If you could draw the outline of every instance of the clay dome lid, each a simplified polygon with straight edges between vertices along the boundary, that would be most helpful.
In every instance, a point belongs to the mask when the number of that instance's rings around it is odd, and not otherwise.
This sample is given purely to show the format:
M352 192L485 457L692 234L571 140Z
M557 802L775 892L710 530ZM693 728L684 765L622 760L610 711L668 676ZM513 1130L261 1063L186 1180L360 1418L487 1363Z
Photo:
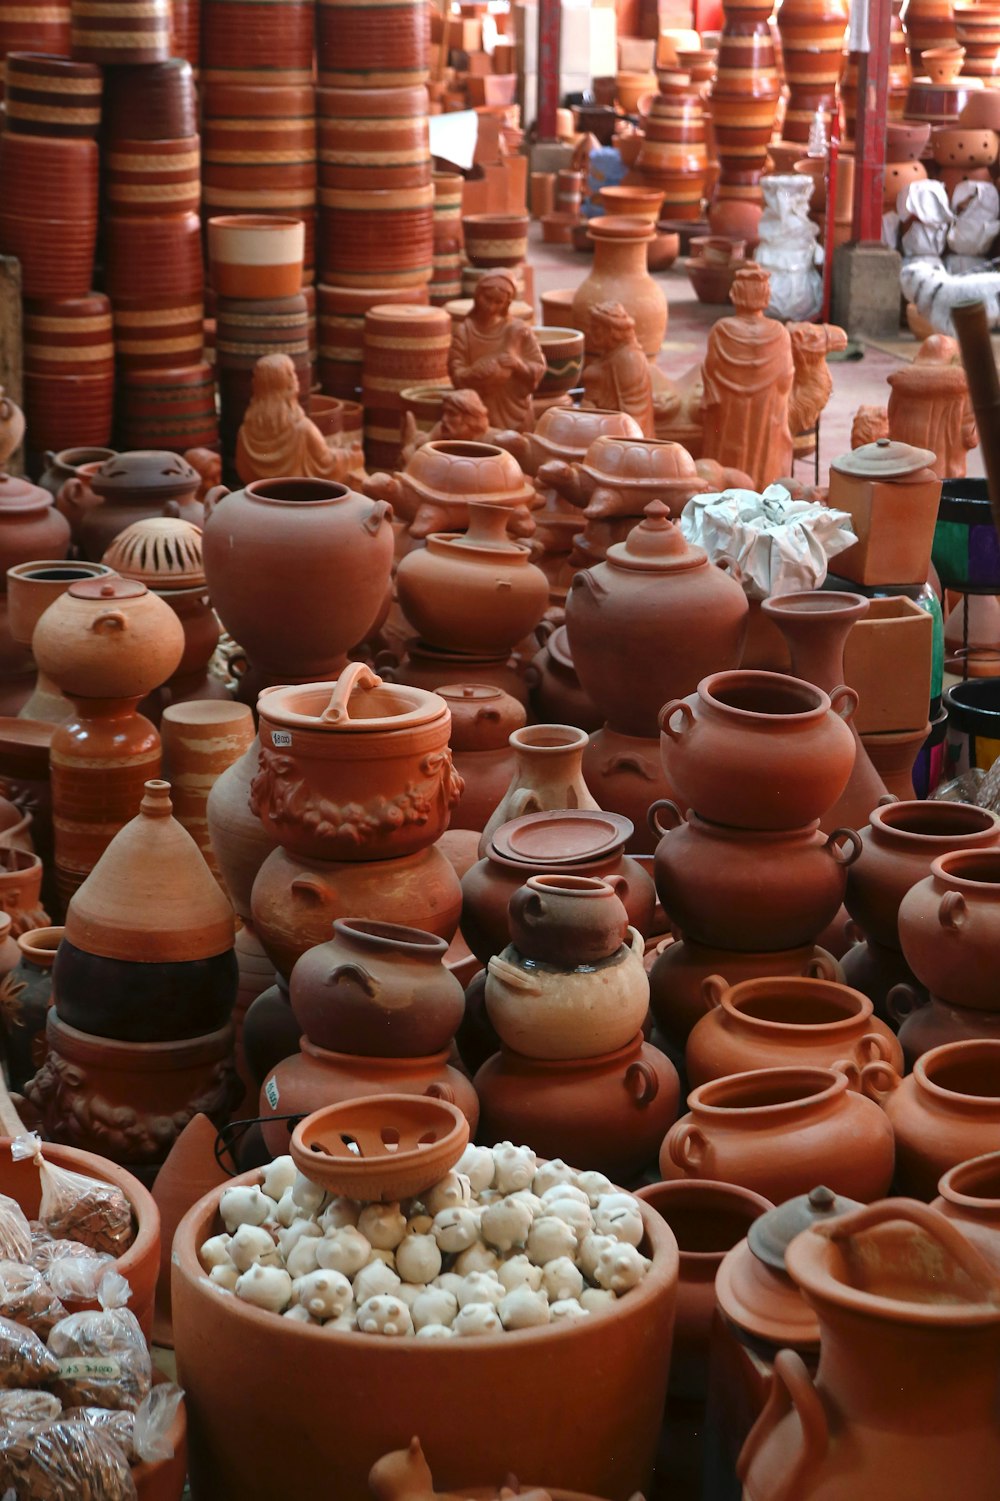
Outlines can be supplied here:
M97 495L111 499L138 491L153 503L184 495L200 486L200 476L193 466L174 452L155 450L134 450L116 454L105 462L90 479L90 487Z
M535 493L513 455L494 444L467 441L435 440L421 445L407 466L404 479L421 497L442 502L469 501L510 507L521 504L533 504Z
M632 483L653 485L666 492L681 490L688 493L706 488L689 453L678 442L603 436L595 439L588 448L582 467L584 472L599 480L611 478Z
M103 957L142 963L181 962L214 957L234 947L235 921L232 906L220 888L192 837L172 816L169 782L147 780L138 815L118 832L71 900L66 916L65 939L85 952Z
M258 697L258 710L261 720L297 728L342 734L359 733L386 734L397 730L408 731L430 723L449 713L447 704L435 693L416 687L385 682L362 663L351 663L336 681L265 689Z
M602 436L642 439L642 429L635 419L623 412L596 408L550 407L540 417L530 438L546 456L569 461L582 459L595 439Z
M933 465L937 461L934 452L886 438L881 438L870 444L864 445L835 459L830 467L842 473L875 481L905 478Z
M14 511L33 510L43 505L49 508L54 502L49 491L22 478L5 473L0 472L0 506L5 514Z
M166 591L200 587L206 585L202 556L202 534L200 528L179 518L155 517L139 521L127 527L114 539L104 555L103 562L124 577L141 582L151 589Z
M607 552L607 559L617 567L646 572L669 573L707 565L708 557L704 549L687 541L678 523L670 519L670 508L657 499L644 507L644 519L629 532L624 541L612 545Z
M145 584L133 579L127 579L113 574L83 579L71 585L66 592L71 598L88 601L119 601L140 598L149 592Z
M757 1258L773 1268L781 1271L785 1271L785 1253L789 1244L801 1232L861 1207L859 1202L836 1194L824 1186L818 1186L808 1194L800 1195L786 1201L763 1215L749 1226L747 1238L752 1252Z
M818 1349L821 1330L816 1315L786 1271L773 1268L755 1257L746 1238L732 1248L724 1257L717 1271L715 1288L718 1305L723 1315L745 1335L770 1347L788 1346L799 1349Z

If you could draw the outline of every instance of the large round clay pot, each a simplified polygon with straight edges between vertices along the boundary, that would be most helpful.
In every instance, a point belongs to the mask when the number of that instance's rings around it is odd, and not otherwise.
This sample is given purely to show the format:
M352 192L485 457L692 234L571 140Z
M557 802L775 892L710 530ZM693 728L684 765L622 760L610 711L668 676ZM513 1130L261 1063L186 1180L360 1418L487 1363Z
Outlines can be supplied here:
M778 674L749 671L717 673L702 680L696 693L664 705L660 714L661 748L666 776L683 802L711 821L749 829L795 829L820 817L837 800L846 785L854 759L854 738L845 718L852 713L858 698L846 687L831 697L804 681Z
M898 1025L898 1039L904 1055L907 1070L912 1070L918 1058L929 1051L950 1043L982 1039L1000 1039L1000 1013L952 1006L934 997L928 997L909 984L899 983L888 992L885 1009L891 1021Z
M896 1181L900 1191L929 1201L934 1195L939 1178L946 1170L980 1152L1000 1149L1000 1039L979 1039L942 1045L916 1059L912 1073L903 1079L882 1065L875 1065L866 1078L866 1089L879 1098L896 1138Z
M746 596L736 577L709 563L705 550L688 543L660 500L647 504L643 521L629 533L625 541L611 546L603 563L574 574L566 606L566 630L580 684L614 729L633 736L655 737L659 710L668 699L694 692L705 673L739 665L748 617Z
M296 964L290 980L291 1005L302 1031L319 1047L336 1051L397 1058L426 1056L448 1046L464 1014L464 993L461 984L444 968L443 960L449 946L443 938L414 928L355 919L337 919L332 940L307 951Z
M843 901L848 868L860 851L860 836L848 829L825 835L815 821L802 828L787 831L743 830L712 823L691 811L685 821L675 803L660 803L650 809L651 824L662 836L656 848L654 877L664 910L685 936L705 945L738 950L791 949L815 940L835 917Z
M612 301L624 303L635 322L638 342L646 355L655 356L661 347L667 326L667 301L661 288L650 276L647 265L648 245L656 236L655 226L647 220L620 215L605 215L589 220L589 234L594 246L594 263L589 275L575 291L572 307L572 322L589 338L591 311L597 304Z
M664 1179L705 1178L734 1183L768 1196L776 1203L811 1190L819 1181L837 1193L866 1203L885 1196L893 1176L893 1128L875 1102L849 1089L847 1076L838 1070L798 1066L761 1069L712 1081L696 1088L688 1095L688 1111L666 1135L658 1162ZM895 1074L884 1063L866 1066Z
M897 921L900 904L908 891L918 882L926 878L934 858L953 850L986 849L1000 847L1000 817L989 810L959 802L912 800L879 806L872 812L868 826L861 830L862 853L848 874L846 906L867 937L891 948L900 948Z
M917 977L933 995L952 1004L991 1011L996 1009L996 960L1000 943L1000 849L951 852L934 859L929 875L912 887L903 899L899 911L899 935L904 957Z
M637 1197L647 1203L670 1227L677 1239L680 1262L676 1323L671 1361L669 1390L673 1397L704 1399L709 1375L709 1342L716 1311L715 1276L725 1255L745 1237L751 1223L774 1207L764 1196L731 1184L694 1180L654 1183L638 1190Z
M1000 1150L974 1157L951 1168L943 1175L938 1185L938 1197L932 1201L932 1207L957 1223L962 1232L1000 1272Z
M628 1045L612 1053L583 1060L535 1060L504 1048L477 1071L474 1081L482 1112L479 1133L481 1141L515 1140L535 1143L539 1154L572 1162L584 1161L618 1181L631 1182L655 1160L658 1130L664 1131L676 1116L680 1089L675 1068L663 1054L643 1041L641 1032Z
M203 543L204 567L210 595L226 628L247 652L256 669L277 681L325 679L343 668L349 648L363 639L382 609L394 550L389 507L383 502L371 502L338 484L318 479L288 478L258 481L217 501L206 521ZM268 579L266 611L255 580Z
M507 823L526 814L558 809L599 809L599 805L588 788L582 772L582 759L587 746L587 734L569 724L544 723L517 729L510 734L510 746L516 757L514 773L483 829L479 844L480 855L486 854L498 829Z
M264 690L258 702L261 746L259 768L251 787L251 809L290 853L309 859L367 861L399 858L430 846L447 829L449 812L462 791L449 751L450 713L445 702L432 693L399 685L388 685L361 663L352 663L336 681Z
M87 579L72 584L43 612L34 631L33 648L39 667L70 696L103 699L140 698L164 681L178 666L184 649L184 632L173 610L141 583L112 576Z
M688 1038L685 1053L687 1077L691 1087L754 1069L801 1066L842 1067L854 1089L860 1087L860 1071L866 1064L880 1058L901 1073L903 1069L903 1052L890 1027L874 1016L871 999L835 982L799 977L779 977L751 980L728 986L716 976L703 985L703 995L712 1008L695 1026Z
M206 809L207 826L215 858L236 911L245 922L250 919L252 883L265 859L277 847L277 841L250 809L250 788L259 768L260 744L256 736L242 757L220 775L209 792Z

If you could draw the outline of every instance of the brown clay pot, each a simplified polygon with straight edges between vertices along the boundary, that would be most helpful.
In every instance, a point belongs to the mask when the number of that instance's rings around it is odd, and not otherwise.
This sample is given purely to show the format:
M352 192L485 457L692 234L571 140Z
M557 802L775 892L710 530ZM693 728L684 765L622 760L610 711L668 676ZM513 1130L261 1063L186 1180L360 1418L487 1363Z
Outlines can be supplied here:
M929 1201L933 1196L942 1173L975 1154L1000 1148L1000 1039L980 1039L947 1044L931 1050L916 1060L912 1073L902 1080L883 1065L875 1065L866 1077L866 1089L879 1099L896 1137L896 1180L900 1191Z
M573 967L595 963L616 953L627 940L628 915L612 885L605 881L571 875L550 874L530 877L511 899L508 910L511 941L521 956L551 965Z
M38 855L29 850L14 846L0 847L0 909L11 917L11 935L16 938L33 929L47 926L48 919L42 907L41 890L43 875L42 862Z
M157 1345L172 1349L173 1337L171 1323L171 1257L174 1234L181 1220L194 1203L211 1190L225 1186L231 1179L225 1163L216 1159L217 1128L205 1114L195 1115L177 1138L156 1178L153 1190L153 1198L160 1215L161 1234L159 1274L156 1285L154 1339Z
M90 477L90 488L102 503L84 513L79 530L81 549L86 557L99 561L109 546L124 529L137 521L166 514L168 505L183 506L193 499L200 483L198 472L179 455L155 450L139 450L117 454Z
M919 980L935 996L954 1005L989 1011L996 1010L995 961L1000 933L1000 850L950 852L934 859L928 876L909 889L899 908L899 935L904 957Z
M328 87L359 88L389 88L410 84L418 85L426 81L429 71L428 51L429 31L419 0L405 0L386 17L377 7L362 0L325 0L317 16L317 62L321 84Z
M1000 1271L1000 1152L989 1152L967 1160L948 1170L938 1184L938 1196L930 1206L957 1223L962 1232L995 1267Z
M70 545L69 524L51 503L51 497L44 489L15 476L0 473L0 567L5 575L9 568L39 559L60 559L66 557Z
M510 735L524 726L526 715L523 705L499 688L477 683L441 685L435 692L447 702L451 715L450 743L455 769L464 784L462 794L451 812L449 828L481 831L509 786L516 766L516 751L508 744Z
M317 94L319 174L323 187L350 187L360 181L374 188L410 187L431 181L431 160L428 141L427 96L425 89L413 85L392 89L358 88L320 89Z
M603 809L622 815L633 824L633 832L625 847L630 854L652 856L659 838L648 823L649 806L666 800L672 791L663 771L658 739L654 738L624 735L606 724L592 735L583 759L584 775Z
M911 1070L919 1057L935 1048L951 1043L982 1039L1000 1039L1000 1016L995 1012L956 1007L923 993L921 989L904 982L894 986L887 995L884 1009L891 1021L898 1026L898 1038L904 1054L907 1070Z

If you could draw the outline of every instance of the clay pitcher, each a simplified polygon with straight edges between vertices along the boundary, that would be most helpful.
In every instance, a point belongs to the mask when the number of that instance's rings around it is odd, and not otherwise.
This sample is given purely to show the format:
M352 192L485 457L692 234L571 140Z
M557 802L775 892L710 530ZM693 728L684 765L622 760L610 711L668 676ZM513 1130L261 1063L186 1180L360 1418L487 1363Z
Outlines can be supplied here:
M525 727L512 732L508 740L517 757L515 772L509 786L485 826L479 844L480 859L487 854L494 834L503 824L527 814L563 808L600 809L584 781L582 766L583 755L588 743L587 733L570 725L544 724Z

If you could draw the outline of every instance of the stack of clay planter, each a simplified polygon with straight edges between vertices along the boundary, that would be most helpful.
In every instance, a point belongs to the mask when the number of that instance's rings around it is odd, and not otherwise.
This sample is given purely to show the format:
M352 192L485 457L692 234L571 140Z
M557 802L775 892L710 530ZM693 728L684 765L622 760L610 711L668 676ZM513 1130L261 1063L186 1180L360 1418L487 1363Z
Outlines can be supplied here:
M490 269L503 269L514 279L517 297L532 306L534 300L532 270L526 259L529 218L528 213L467 214L462 221L467 265L462 270L462 294L467 297L473 297L479 281Z
M742 4L734 0L724 6L724 23L719 50L718 69L709 100L721 170L708 213L713 232L754 241L763 205L759 181L766 165L767 151L774 126L780 89L767 3Z
M0 7L0 57L4 58L12 52L32 52L67 59L70 53L71 23L69 0L59 0L51 6L26 8L22 5L5 1Z
M701 219L707 161L705 108L701 86L686 71L662 70L659 76L659 92L654 98L644 122L644 137L633 175L638 180L664 190L660 216L669 221L692 221Z
M449 301L459 298L462 292L463 238L461 209L463 178L455 173L433 172L432 177L434 192L434 211L433 234L434 238L433 269L429 290L430 301L436 306L442 306Z
M448 357L451 341L452 320L444 308L404 304L380 304L368 309L364 317L362 380L362 402L365 414L365 452L369 469L395 469L400 461L403 412L402 390L417 385L449 386Z
M233 913L192 839L171 816L170 784L155 780L146 782L137 815L116 835L69 905L64 936L53 967L54 1005L47 1020L48 1059L24 1091L51 1139L101 1153L151 1179L192 1115L201 1112L224 1120L234 1092L230 1015L237 985Z
M848 10L846 0L823 0L819 5L812 0L783 0L777 20L781 41L784 73L789 92L783 127L783 139L790 142L808 142L811 127L818 112L828 132L837 103L837 89L843 68L843 59Z

